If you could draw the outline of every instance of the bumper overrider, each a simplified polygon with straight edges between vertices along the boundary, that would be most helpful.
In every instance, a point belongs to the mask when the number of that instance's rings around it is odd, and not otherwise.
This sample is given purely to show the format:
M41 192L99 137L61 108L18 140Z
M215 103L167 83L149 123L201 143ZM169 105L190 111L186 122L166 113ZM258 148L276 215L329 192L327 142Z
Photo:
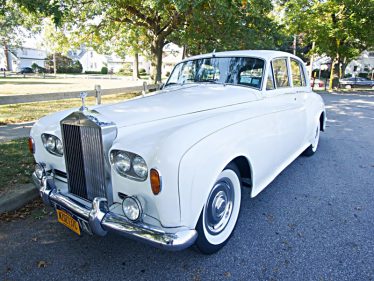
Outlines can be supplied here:
M133 222L124 217L109 211L107 200L104 198L97 197L93 199L91 208L59 192L52 177L44 176L40 181L33 172L33 180L40 193L42 199L46 205L50 205L55 208L63 208L77 217L82 229L88 233L100 236L104 236L109 232L111 232L140 241L156 247L172 251L185 249L193 245L197 237L197 231L188 229L172 233L168 233L162 230L140 222Z

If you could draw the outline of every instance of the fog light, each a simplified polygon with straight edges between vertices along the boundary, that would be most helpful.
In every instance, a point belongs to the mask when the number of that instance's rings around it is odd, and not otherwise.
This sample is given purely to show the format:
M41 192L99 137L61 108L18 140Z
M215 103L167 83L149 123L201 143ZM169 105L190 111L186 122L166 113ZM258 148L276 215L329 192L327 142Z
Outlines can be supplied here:
M35 174L38 179L41 180L46 174L44 167L44 165L40 163L37 163L35 166Z
M141 205L138 199L134 197L127 197L123 200L122 205L122 207L124 214L128 219L132 221L136 221L141 217L142 211Z

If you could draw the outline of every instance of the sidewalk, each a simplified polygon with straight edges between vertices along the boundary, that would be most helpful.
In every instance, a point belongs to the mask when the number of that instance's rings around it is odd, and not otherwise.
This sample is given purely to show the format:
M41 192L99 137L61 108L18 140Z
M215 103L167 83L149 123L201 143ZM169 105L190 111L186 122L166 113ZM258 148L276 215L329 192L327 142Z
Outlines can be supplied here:
M32 126L35 122L26 122L24 123L12 124L4 125L0 125L0 142L5 142L10 140L24 137L28 137Z

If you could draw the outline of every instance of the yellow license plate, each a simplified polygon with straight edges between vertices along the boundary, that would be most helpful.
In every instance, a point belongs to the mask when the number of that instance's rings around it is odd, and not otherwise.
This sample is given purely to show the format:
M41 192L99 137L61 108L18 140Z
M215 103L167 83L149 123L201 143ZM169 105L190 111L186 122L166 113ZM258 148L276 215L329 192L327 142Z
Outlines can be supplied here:
M58 221L79 235L81 234L79 225L78 221L74 219L71 215L66 212L62 210L57 210L57 213Z

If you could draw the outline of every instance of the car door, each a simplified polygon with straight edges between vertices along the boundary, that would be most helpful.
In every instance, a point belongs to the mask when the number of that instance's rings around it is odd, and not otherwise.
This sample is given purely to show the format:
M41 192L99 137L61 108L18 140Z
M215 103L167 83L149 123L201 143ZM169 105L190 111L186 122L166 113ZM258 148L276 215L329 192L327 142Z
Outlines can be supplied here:
M274 83L273 82L274 89L268 89L267 94L269 101L276 111L275 116L277 120L277 136L275 145L278 152L276 162L281 166L285 163L295 158L295 154L299 152L305 142L306 127L305 94L304 87L297 87L293 87L293 83L291 65L289 58L285 57L280 58L276 58L271 61L271 66Z

